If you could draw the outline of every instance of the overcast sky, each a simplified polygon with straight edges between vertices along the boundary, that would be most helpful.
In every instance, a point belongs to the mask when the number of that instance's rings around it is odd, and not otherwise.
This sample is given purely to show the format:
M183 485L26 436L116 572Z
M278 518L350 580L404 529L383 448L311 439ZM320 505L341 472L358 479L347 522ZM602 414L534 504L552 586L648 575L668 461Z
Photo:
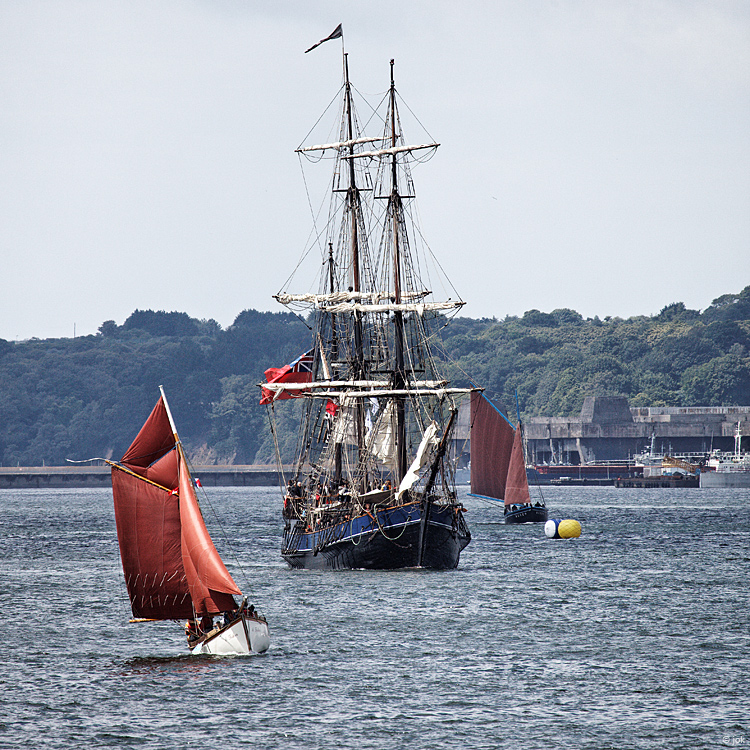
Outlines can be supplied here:
M750 4L745 0L610 0L395 1L107 0L4 0L0 4L0 246L2 254L0 339L64 337L94 333L105 319L121 324L134 309L176 310L228 326L243 309L282 310L273 299L305 248L312 222L295 149L335 94L341 83L341 43L333 40L306 55L304 50L343 23L352 81L363 94L377 98L388 86L388 60L395 57L398 92L441 145L435 158L415 171L422 231L466 305L464 315L487 317L567 307L589 316L653 314L675 300L703 310L715 297L750 285Z

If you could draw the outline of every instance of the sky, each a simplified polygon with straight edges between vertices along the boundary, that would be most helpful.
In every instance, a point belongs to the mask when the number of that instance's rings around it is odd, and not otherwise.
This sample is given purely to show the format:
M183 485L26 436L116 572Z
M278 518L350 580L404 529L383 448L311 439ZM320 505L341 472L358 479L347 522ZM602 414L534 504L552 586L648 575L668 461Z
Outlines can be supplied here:
M719 295L738 292L750 283L750 6L745 0L478 0L469 4L440 0L317 1L183 0L6 0L0 4L0 252L2 256L0 338L18 340L92 334L108 319L120 324L136 309L178 311L229 326L244 309L282 311L274 298L305 249L313 223L296 148L341 86L341 42L331 40L307 55L303 52L342 22L352 81L363 95L377 99L388 87L388 61L394 57L399 94L441 146L433 160L415 170L421 231L466 305L461 313L472 318L516 316L530 309L574 308L586 317L652 315L675 301L703 310Z

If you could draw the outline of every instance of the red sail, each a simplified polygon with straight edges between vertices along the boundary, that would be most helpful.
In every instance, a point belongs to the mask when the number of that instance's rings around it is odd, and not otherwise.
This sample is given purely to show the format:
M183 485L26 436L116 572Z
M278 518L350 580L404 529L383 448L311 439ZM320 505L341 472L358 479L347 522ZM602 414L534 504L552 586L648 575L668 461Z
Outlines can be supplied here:
M179 619L192 617L193 608L182 559L180 539L180 520L177 496L115 466L111 470L117 530L124 575L134 617L154 619Z
M512 504L530 504L530 497L523 446L521 426L516 427L506 482L504 500L506 506Z
M231 594L240 592L220 559L207 531L198 507L190 475L171 426L165 402L160 398L148 419L123 457L121 466L113 465L112 479L117 531L124 574L134 617L150 619L179 619L234 609L236 605Z
M122 458L121 462L138 473L144 473L140 469L146 469L174 448L176 441L169 420L164 401L160 398L147 420Z
M180 517L182 529L182 556L194 607L197 615L212 614L235 609L237 605L231 594L241 595L241 592L227 570L216 549L206 528L195 494L193 482L183 456L180 453L179 464Z
M514 431L508 422L494 406L481 393L473 392L471 398L471 494L502 500L505 496L506 482L513 444Z

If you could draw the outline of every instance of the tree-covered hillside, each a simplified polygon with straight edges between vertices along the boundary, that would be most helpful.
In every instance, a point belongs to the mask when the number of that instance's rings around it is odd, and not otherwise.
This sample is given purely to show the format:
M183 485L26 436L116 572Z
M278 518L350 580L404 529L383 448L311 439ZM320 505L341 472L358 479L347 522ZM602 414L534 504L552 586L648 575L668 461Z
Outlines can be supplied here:
M197 321L182 313L136 311L119 327L112 321L103 322L98 335L69 339L35 340L14 344L0 342L0 459L3 465L62 465L66 458L121 457L158 398L158 385L164 385L183 441L199 462L252 462L258 453L262 460L273 460L273 449L267 445L266 410L258 405L259 391L255 384L263 379L263 370L289 362L309 345L309 332L296 316L286 313L271 314L249 310L242 312L226 331L213 321Z
M571 309L560 309L548 314L534 310L500 321L457 319L444 332L445 348L453 361L449 368L453 381L464 383L473 377L491 398L514 413L516 390L524 415L577 416L586 395L627 395L631 406L750 405L750 285L740 293L723 295L702 313L675 302L653 317L586 319Z
M158 397L158 385L164 385L183 440L197 463L270 463L275 456L265 409L257 404L264 370L290 362L310 346L310 331L300 319L290 313L264 313L246 309L226 331L213 321L200 321L178 312L135 311L121 326L106 320L94 336L12 343L0 340L0 464L5 465L59 465L67 458L121 457ZM437 348L452 381L460 386L472 382L485 387L488 395L512 413L517 390L524 415L577 415L585 395L626 395L633 406L750 404L750 285L740 293L723 295L704 311L689 310L681 303L669 305L654 317L586 319L569 308L546 313L535 310L505 320L457 318L441 329L442 345ZM296 441L295 423L301 404L287 401L275 407L285 420L279 435L282 450L288 459Z

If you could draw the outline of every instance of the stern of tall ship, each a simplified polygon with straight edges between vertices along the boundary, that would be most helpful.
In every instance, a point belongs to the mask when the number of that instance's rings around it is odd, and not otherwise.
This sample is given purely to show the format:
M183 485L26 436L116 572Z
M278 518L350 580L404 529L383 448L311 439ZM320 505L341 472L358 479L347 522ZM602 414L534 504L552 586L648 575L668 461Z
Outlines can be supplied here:
M284 532L282 556L291 567L309 569L396 569L418 567L434 569L452 569L457 567L461 552L471 540L471 535L463 517L462 505L455 503L428 505L428 518L423 520L424 509L422 502L413 502L404 505L375 509L355 518L335 521L326 527L310 530L300 520Z

